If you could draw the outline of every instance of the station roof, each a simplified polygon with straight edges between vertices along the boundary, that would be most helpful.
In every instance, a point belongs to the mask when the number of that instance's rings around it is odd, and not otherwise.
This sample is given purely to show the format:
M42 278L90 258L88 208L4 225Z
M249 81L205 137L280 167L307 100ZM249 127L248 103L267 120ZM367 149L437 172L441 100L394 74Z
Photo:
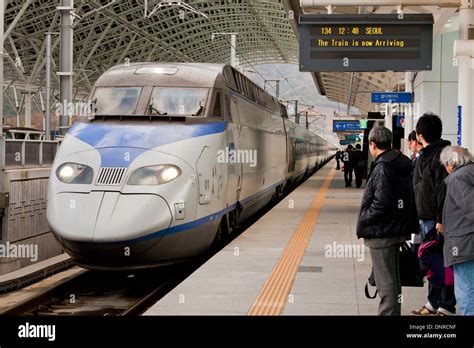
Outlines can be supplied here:
M241 64L276 63L298 63L298 43L281 0L229 0L211 1L191 0L185 2L207 17L182 6L169 6L159 0L91 0L75 0L74 41L74 80L77 91L87 91L98 77L107 69L128 59L132 62L147 61L160 61L229 63L230 53L230 37L223 33L238 33L237 52ZM59 32L60 16L58 9L59 0L6 0L5 25L5 51L9 54L5 66L5 81L29 82L36 86L43 86L44 80L45 32ZM53 41L54 71L58 71L59 57L59 36L54 36ZM110 3L106 8L100 8Z
M75 0L74 44L74 71L75 93L88 92L95 80L107 69L130 58L130 62L160 61L228 63L230 58L230 36L225 33L238 33L237 50L240 64L247 65L262 63L298 63L298 17L303 11L309 13L326 13L325 7L319 6L302 9L299 0L224 0L212 1L192 0L186 1L196 12L182 6L167 6L168 2L183 3L179 1L142 0ZM5 50L8 54L5 66L5 80L22 88L28 83L39 88L44 85L45 32L59 32L60 15L57 9L60 0L5 0ZM315 72L313 76L318 91L329 99L356 107L362 111L370 111L370 92L402 90L404 74L391 72L371 73ZM433 13L435 20L435 33L440 33L447 21L456 14L457 7L416 6L403 9L408 13ZM53 71L59 71L59 35L53 37ZM389 13L396 11L396 7L368 6L364 8L365 13ZM341 6L334 9L334 13L359 13L362 9L357 6ZM58 77L54 75L53 83L57 85Z

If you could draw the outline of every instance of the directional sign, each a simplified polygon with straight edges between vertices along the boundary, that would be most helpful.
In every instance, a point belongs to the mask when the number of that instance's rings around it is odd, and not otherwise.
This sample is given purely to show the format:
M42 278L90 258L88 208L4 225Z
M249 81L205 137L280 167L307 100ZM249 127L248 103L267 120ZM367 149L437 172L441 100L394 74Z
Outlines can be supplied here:
M349 145L354 143L354 141L352 140L340 140L340 145Z
M358 134L350 134L352 135L347 135L345 136L345 140L349 140L356 141L360 140L360 135Z
M348 72L367 71L408 71L431 70L432 66L433 36L433 28L434 18L432 14L405 14L401 16L397 14L372 14L302 14L299 21L300 45L300 71L320 72L325 71L343 71Z
M333 132L337 132L358 131L363 131L367 126L367 122L365 121L343 120L345 121L337 120L333 120Z
M372 103L410 103L413 101L413 97L411 93L405 92L374 92L376 93L372 93Z

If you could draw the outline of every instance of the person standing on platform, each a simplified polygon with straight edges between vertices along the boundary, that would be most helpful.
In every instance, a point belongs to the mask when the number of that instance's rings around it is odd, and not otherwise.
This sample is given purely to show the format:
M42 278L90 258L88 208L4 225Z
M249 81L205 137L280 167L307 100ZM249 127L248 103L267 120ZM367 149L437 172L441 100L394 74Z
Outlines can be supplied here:
M348 145L346 151L342 154L343 158L342 159L344 167L344 171L345 187L351 187L352 185L353 160L353 147L352 145Z
M446 192L445 180L447 176L446 170L440 162L440 152L451 143L442 139L442 122L438 115L426 112L418 121L416 127L417 140L424 146L420 156L416 161L413 182L419 219L422 243L437 241L442 244L442 236L437 235L443 230L443 209ZM419 309L410 312L414 315L455 315L455 309L456 301L453 286L439 283L436 279L445 278L440 273L429 277L428 302ZM442 252L442 246L438 252ZM444 273L444 267L440 268Z
M411 153L410 158L412 162L412 167L413 169L411 175L413 183L414 172L417 160L421 154L423 149L423 145L418 141L416 135L416 131L412 131L408 137L408 146ZM414 252L418 252L419 247L421 243L421 238L420 234L414 234L411 241L412 243L412 249Z
M399 262L401 244L409 239L410 235L418 231L418 225L414 194L412 184L410 180L411 164L409 158L399 152L392 149L392 132L384 127L372 129L369 135L369 148L372 155L375 159L365 189L357 226L357 238L364 238L364 244L369 247L375 281L380 299L378 315L401 315L401 286Z
M458 303L461 315L474 316L474 168L473 157L466 149L456 146L443 148L440 157L441 163L446 169L449 174L445 181L447 188L443 212L444 260L445 267L454 267L454 284L455 296Z
M357 143L355 151L353 153L353 165L355 177L356 187L359 188L361 187L363 178L363 172L365 168L365 162L362 157L363 155L361 149L361 145Z
M412 154L410 158L412 160L413 166L414 168L415 166L416 160L418 159L423 149L423 144L419 142L418 141L416 135L416 131L413 131L409 134L408 139L408 147Z
M337 165L336 168L336 170L340 170L340 162L342 155L342 151L340 150L339 149L336 153L335 157Z

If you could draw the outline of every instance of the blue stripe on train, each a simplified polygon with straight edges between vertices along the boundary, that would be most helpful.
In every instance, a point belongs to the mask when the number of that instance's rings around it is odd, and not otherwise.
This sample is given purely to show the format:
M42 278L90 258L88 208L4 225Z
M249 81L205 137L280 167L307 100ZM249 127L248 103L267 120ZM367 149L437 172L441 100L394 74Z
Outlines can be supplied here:
M164 145L191 138L221 133L227 129L227 123L223 122L218 122L195 124L188 125L184 124L161 123L157 125L106 124L88 123L81 123L77 122L67 133L97 149L101 156L101 166L106 167L128 167L139 155L148 150Z

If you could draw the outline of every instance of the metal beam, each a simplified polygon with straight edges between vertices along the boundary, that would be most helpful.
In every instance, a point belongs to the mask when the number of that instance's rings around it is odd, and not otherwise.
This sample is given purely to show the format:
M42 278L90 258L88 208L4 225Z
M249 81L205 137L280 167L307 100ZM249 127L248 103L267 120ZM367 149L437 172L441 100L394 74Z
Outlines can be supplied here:
M124 60L127 54L130 50L130 47L134 44L136 39L138 35L139 34L135 34L130 38L129 42L125 48L125 49L122 50L122 54L120 56L117 61L118 64L120 64L120 62Z
M68 107L72 101L73 75L73 44L72 13L74 6L74 0L61 0L61 5L59 8L61 15L61 19L60 38L61 42L60 67L60 72L58 73L60 77L60 105L61 105L59 130L61 135L65 135L69 127L69 119L70 115L67 114Z
M20 62L20 67L19 69L24 75L25 71L22 62L17 50L13 39L9 35L8 40L13 51L15 56L15 62Z
M4 21L5 7L2 1L0 5L0 84L1 88L0 93L0 171L4 169L5 149L4 145L3 132L3 124L4 120L3 107L3 94L4 70L3 72L4 65L3 61L4 57Z
M89 51L89 53L85 59L80 63L81 68L85 67L92 57L97 49L100 45L103 40L110 29L113 23L111 20L105 29L101 34L100 36L96 41L94 45Z
M350 110L352 101L353 90L353 86L355 75L355 74L353 71L351 74L349 87L348 96L347 108L347 112L348 116L350 114Z
M261 27L263 32L267 35L269 39L273 44L283 58L287 61L289 61L289 59L288 58L279 45L279 38L277 39L275 38L270 30L268 30L264 20L263 21L258 11L255 7L253 1L254 0L247 0L247 2L255 16Z
M31 4L33 0L27 0L23 5L18 14L17 14L12 22L4 34L4 40L9 37L10 34L15 26L21 18L27 9L30 4Z
M41 49L38 54L38 58L33 68L31 73L31 77L32 81L36 78L38 71L40 70L44 63L44 55L46 48L46 41L43 40ZM57 20L58 13L56 11L49 27L48 32L52 31Z
M46 105L45 126L45 130L46 140L50 140L51 136L51 51L52 53L51 45L52 47L51 41L51 37L54 33L48 32L46 35L46 58L45 56L46 64Z

